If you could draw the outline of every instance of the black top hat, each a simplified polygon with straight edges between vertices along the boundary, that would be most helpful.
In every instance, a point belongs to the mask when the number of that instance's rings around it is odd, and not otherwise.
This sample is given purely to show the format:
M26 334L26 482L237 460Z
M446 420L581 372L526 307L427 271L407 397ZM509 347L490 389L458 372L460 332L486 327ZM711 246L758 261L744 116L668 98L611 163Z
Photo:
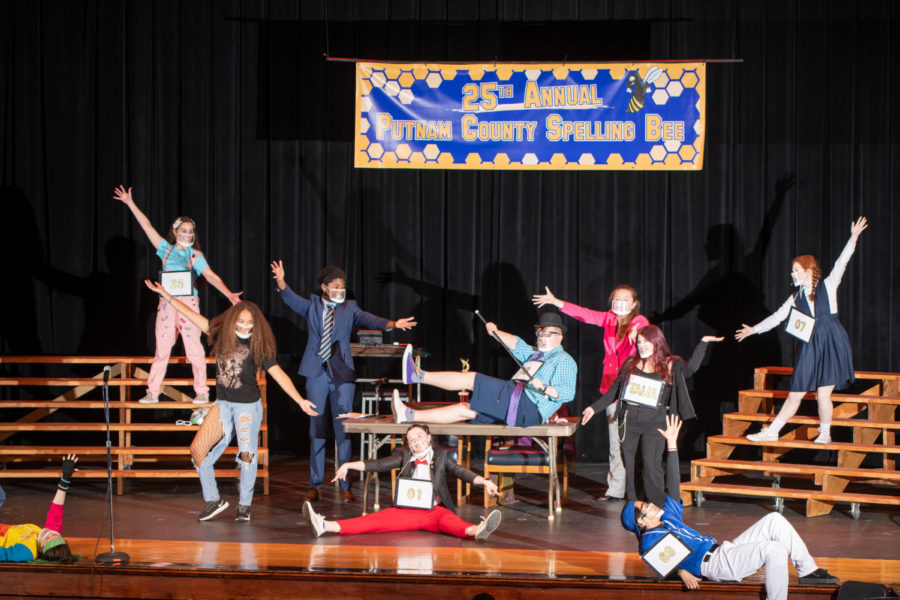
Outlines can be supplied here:
M556 327L560 329L564 335L567 329L563 322L561 315L557 311L551 310L543 312L539 316L538 323L534 324L535 329L546 327Z

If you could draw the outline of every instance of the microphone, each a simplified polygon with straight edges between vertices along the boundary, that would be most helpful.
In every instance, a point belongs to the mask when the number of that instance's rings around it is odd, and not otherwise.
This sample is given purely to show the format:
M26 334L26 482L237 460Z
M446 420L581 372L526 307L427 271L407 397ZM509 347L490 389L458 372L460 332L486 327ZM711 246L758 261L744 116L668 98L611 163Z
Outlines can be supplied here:
M104 366L103 373L103 384L107 384L109 380L111 372L111 366L107 365L108 366Z

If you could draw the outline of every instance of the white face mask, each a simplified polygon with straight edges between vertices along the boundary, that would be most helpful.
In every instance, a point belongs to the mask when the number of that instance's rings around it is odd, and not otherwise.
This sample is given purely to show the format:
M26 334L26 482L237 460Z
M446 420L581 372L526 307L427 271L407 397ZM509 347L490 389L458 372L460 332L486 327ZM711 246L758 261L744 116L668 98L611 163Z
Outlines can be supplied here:
M798 273L792 271L791 274L792 281L794 286L797 287L801 287L803 284Z
M336 304L340 304L344 302L346 297L346 290L329 290L329 297L330 301Z
M235 331L237 337L244 340L249 339L252 335L253 326L246 327L246 332L241 332L241 325L237 325Z
M613 300L611 304L612 312L618 316L624 316L628 315L632 311L634 306L632 301L624 300Z
M643 359L649 358L653 353L653 345L646 345L646 349L642 344L638 348L639 357Z
M177 244L186 247L192 247L194 243L194 235L192 234L187 235L177 234L176 237Z

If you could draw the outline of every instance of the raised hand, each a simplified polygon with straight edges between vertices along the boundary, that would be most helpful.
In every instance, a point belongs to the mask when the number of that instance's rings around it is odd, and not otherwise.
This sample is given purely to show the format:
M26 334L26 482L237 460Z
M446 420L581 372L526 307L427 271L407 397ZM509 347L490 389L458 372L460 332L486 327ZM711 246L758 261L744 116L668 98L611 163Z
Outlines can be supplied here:
M72 475L76 470L75 466L78 460L77 455L73 454L69 454L64 457L62 464L62 478L70 482Z
M854 239L858 238L862 231L866 229L868 225L867 220L864 216L860 216L855 222L851 224L851 235Z
M719 337L711 335L706 335L708 336L703 336L701 339L702 342L708 342L706 343L715 342L720 342L724 340L724 336L719 336Z
M133 203L132 192L132 188L130 187L126 189L123 185L119 185L114 191L114 198L121 201L127 205Z
M241 301L240 295L244 292L241 291L237 292L229 292L226 296L233 306L234 305Z
M563 304L563 302L554 296L552 292L550 291L548 286L545 286L546 294L534 294L532 298L532 303L538 307L542 307L548 304L561 308Z
M658 429L657 430L667 441L667 445L669 449L676 449L678 435L682 426L682 422L678 415L666 415L666 430Z
M271 263L270 266L273 274L273 278L277 281L284 281L285 273L282 260L276 260Z

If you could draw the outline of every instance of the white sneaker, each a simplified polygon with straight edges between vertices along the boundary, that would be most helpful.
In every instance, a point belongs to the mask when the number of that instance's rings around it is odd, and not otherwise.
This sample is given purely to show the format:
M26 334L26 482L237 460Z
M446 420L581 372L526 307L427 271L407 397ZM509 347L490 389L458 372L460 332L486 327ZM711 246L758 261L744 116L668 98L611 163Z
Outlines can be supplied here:
M830 434L830 428L827 430L823 430L820 426L819 433L817 437L814 441L814 443L819 444L829 444L832 440Z
M196 405L207 404L210 402L208 394L199 394L193 399L192 403Z
M148 392L146 396L142 398L137 401L141 404L153 404L159 402L159 395L153 395Z
M501 521L502 515L499 510L495 509L486 516L477 527L474 537L475 541L483 541L487 539L491 533L497 529Z
M392 395L391 408L394 422L399 424L413 421L409 414L412 412L400 399L399 391L394 388Z
M324 523L325 521L324 517L316 512L309 501L305 501L302 507L302 512L304 516L309 522L317 538L320 537L325 531Z
M746 439L750 441L756 442L773 441L777 441L779 437L777 433L776 433L768 427L763 427L758 433L746 435Z

